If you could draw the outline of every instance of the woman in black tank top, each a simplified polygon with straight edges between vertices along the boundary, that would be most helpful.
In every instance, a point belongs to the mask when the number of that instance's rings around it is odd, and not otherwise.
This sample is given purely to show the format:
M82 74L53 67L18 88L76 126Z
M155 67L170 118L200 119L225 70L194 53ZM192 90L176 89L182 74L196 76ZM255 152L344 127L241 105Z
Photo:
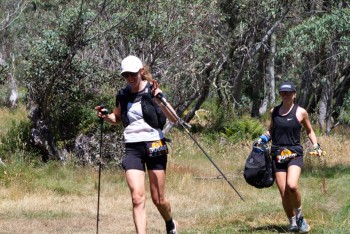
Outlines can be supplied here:
M295 104L296 94L296 90L295 85L291 82L285 82L280 85L279 91L282 101L281 105L274 107L271 111L271 118L269 130L266 134L272 141L271 152L273 159L273 166L276 178L276 182L282 199L282 204L286 214L290 222L290 231L298 231L301 233L306 233L310 230L310 226L306 222L302 215L301 208L301 195L298 184L303 164L303 148L300 141L301 128L304 127L308 136L308 137L314 146L318 146L316 136L312 128L307 111Z

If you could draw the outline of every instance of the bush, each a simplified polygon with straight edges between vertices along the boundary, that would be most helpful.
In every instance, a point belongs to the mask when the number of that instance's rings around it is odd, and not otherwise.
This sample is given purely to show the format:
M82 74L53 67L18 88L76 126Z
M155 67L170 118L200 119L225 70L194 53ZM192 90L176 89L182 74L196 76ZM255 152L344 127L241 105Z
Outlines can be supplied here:
M0 137L1 142L0 147L0 155L4 158L1 158L5 161L23 161L28 162L32 160L32 157L28 157L28 155L33 155L31 154L36 152L31 148L29 143L31 126L30 122L23 120L17 123L13 120L9 129L8 130L6 135Z
M251 140L252 140L259 137L259 135L263 133L266 129L264 125L262 124L256 119L246 116L242 117L233 119L232 121L227 123L224 127L224 131L221 131L220 134L225 138L232 141Z
M202 117L206 119L206 124L203 126L199 124L194 124L191 130L193 132L203 132L209 140L214 140L223 136L227 141L235 142L245 140L251 140L257 138L261 134L266 131L266 127L264 125L260 120L247 116L240 116L236 115L234 111L230 107L226 106L225 107L216 105L214 100L206 101L206 105L203 105L208 111L206 115Z

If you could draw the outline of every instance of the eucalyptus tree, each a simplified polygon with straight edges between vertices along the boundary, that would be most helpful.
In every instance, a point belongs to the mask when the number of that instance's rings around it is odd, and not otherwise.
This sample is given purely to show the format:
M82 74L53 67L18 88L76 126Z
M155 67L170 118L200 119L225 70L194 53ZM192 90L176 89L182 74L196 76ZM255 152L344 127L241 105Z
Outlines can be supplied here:
M219 68L222 60L220 52L223 47L215 37L220 27L219 16L214 1L136 1L132 2L119 0L89 1L45 1L35 0L33 4L34 12L26 16L36 22L36 27L30 24L33 32L25 62L25 72L24 81L28 89L27 101L33 126L31 132L31 142L41 150L45 159L56 159L65 160L65 157L57 146L57 140L68 145L82 128L88 128L85 118L97 99L106 100L114 96L117 89L125 84L118 74L120 60L128 54L134 54L140 57L152 68L154 76L168 92L180 113L193 104L187 119L191 119L196 109L200 107L209 93L215 69Z
M98 13L92 12L83 1L77 3L73 1L64 3L57 1L35 1L36 6L32 18L40 18L45 21L40 21L37 26L41 26L40 30L32 39L28 47L27 58L25 62L25 74L24 79L27 89L27 105L30 110L29 117L33 124L31 131L31 142L41 150L44 160L53 159L65 160L64 156L61 151L57 146L57 139L62 142L71 140L75 136L79 129L79 127L86 117L86 108L83 103L87 102L86 95L84 89L87 79L85 68L90 67L76 54L87 45L86 40L88 29L96 20ZM105 6L102 1L101 9Z
M344 1L323 1L317 13L305 19L290 29L282 43L279 52L279 56L284 58L284 64L288 64L288 69L286 76L296 80L300 87L304 87L300 90L299 104L307 108L309 112L316 113L320 128L325 132L329 133L335 122L332 123L332 116L336 118L339 116L339 111L349 90L349 76L347 70L349 66L350 26L350 13L349 4L344 4Z
M231 31L229 35L231 44L227 51L229 78L225 81L229 83L232 90L229 97L230 101L237 110L247 107L252 101L251 116L260 116L259 110L264 113L269 102L274 102L275 98L273 94L269 97L270 101L263 98L274 92L275 78L273 69L274 67L274 60L275 38L274 34L280 27L290 9L292 2L286 1L258 1L254 0L246 1L231 1L221 0L221 8L226 17L226 21Z
M18 0L12 1L4 0L0 2L0 85L4 85L6 90L4 97L4 103L13 108L17 107L18 97L18 77L17 66L19 63L18 61L21 53L20 52L23 47L21 45L21 39L19 39L23 36L23 32L21 29L21 25L19 22L22 16L24 11L28 9L28 1L24 0Z
M101 33L98 47L103 49L97 52L98 63L106 69L118 69L121 59L129 54L136 54L151 67L154 76L167 91L168 97L172 102L180 115L190 108L184 118L188 121L193 117L195 112L203 103L209 94L217 73L225 59L223 55L226 42L220 32L222 27L216 1L201 0L193 1L173 0L175 1L115 1L107 10L104 15L105 21L99 25ZM124 85L123 80L115 80L115 76L110 78L118 86ZM111 25L118 25L110 30L103 29Z

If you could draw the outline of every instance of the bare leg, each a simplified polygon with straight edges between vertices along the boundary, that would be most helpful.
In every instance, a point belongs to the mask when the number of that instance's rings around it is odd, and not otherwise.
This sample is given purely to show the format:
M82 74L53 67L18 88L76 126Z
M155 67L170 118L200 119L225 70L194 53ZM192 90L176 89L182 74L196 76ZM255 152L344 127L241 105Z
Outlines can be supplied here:
M289 201L293 209L299 208L301 205L301 194L299 188L298 183L300 176L301 172L301 168L293 165L288 168L287 179L287 187L289 191L288 198Z
M127 170L126 173L126 177L127 181L131 194L132 198L133 212L133 217L136 230L137 234L145 234L146 232L146 221L145 200L146 200L145 187L144 181L145 181L145 171L135 170L131 169L133 170Z
M169 221L172 217L171 211L171 207L169 202L165 197L165 171L163 170L149 170L150 188L152 199L153 202L162 216L165 221Z
M285 172L277 172L276 174L275 172L276 178L276 182L279 189L280 195L281 195L282 203L284 210L288 218L290 218L295 215L294 214L293 208L291 207L289 202L288 199L288 193L290 192L286 191L289 189L285 186L287 186L287 173Z
M301 171L301 168L297 166L291 166L288 168L288 172L278 172L274 175L276 175L276 182L279 189L282 200L282 204L286 214L289 219L295 215L294 210L294 208L297 208L301 206L301 197L298 185L298 183Z

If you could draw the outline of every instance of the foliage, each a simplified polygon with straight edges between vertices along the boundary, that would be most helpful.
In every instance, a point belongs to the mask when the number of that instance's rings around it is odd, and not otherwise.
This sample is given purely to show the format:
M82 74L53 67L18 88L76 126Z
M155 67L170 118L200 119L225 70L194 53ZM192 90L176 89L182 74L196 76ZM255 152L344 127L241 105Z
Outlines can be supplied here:
M281 47L278 53L279 57L293 56L297 61L302 62L302 56L307 53L317 54L326 43L331 43L333 38L339 36L336 40L344 45L342 48L346 50L350 40L349 34L350 30L349 21L350 23L350 13L349 9L342 9L340 10L335 10L329 14L325 14L320 16L313 16L289 30L287 35L281 43ZM339 53L346 53L344 51Z
M27 120L23 120L17 123L13 120L10 127L8 127L7 133L0 137L0 155L2 155L2 159L7 162L20 161L29 163L33 159L32 156L36 157L34 149L29 144L30 139L30 135L31 123Z
M256 119L254 119L250 117L243 116L242 118L232 120L230 123L226 123L226 125L223 132L221 132L221 136L222 136L233 141L233 142L245 140L251 140L255 139L265 131L266 131L265 127Z
M336 107L340 109L338 111L340 114L338 118L338 121L342 124L346 125L350 125L350 92L348 92L345 98L344 103L342 107Z
M325 68L325 62L330 59L337 60L345 62L348 55L348 47L350 43L350 38L349 36L350 28L349 24L350 20L350 13L349 9L341 9L339 10L335 10L328 14L323 14L319 16L313 16L292 28L288 32L285 37L280 43L280 48L277 54L280 58L284 58L294 64L288 73L289 79L295 76L295 73L301 74L304 73L302 64L306 56L315 56L320 55L323 51L331 48L332 44L339 44L339 50L335 57L329 57L319 61L312 69L316 71ZM320 84L319 79L314 85Z
M215 99L209 99L203 104L203 108L200 115L198 120L194 121L194 124L192 124L191 132L204 134L204 138L207 138L211 141L215 141L219 138L223 137L230 142L235 142L239 141L252 140L256 138L264 132L266 131L266 127L264 125L260 120L250 117L246 115L240 116L235 113L232 109L224 107L224 106L217 104Z
M205 120L202 127L198 126L200 123L194 125L192 131L197 132L201 132L205 134L214 134L214 138L220 136L232 141L233 142L244 140L251 140L257 137L266 130L263 124L260 120L250 117L246 115L240 116L236 114L232 107L228 108L216 103L216 99L208 99L203 105L203 114L200 118Z
M88 127L92 121L92 110L95 105L94 101L95 97L91 95L89 81L90 77L86 76L85 69L89 67L88 63L75 58L77 52L85 46L84 37L86 22L91 21L94 15L88 10L76 6L62 11L56 23L59 30L44 29L42 37L37 39L32 42L27 56L31 59L26 62L26 74L24 78L28 89L28 101L31 107L37 107L38 114L38 118L48 125L57 141L73 139L81 129Z

